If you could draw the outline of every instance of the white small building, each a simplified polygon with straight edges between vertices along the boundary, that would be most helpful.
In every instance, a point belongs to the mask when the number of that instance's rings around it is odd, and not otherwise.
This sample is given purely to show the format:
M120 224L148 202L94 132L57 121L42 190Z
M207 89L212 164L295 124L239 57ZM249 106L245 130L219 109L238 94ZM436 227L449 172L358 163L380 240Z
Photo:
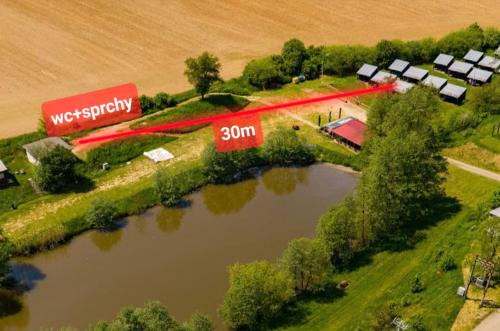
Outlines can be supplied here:
M35 165L39 165L40 161L39 160L43 154L48 152L53 149L57 146L60 146L69 150L73 149L70 145L60 138L58 137L49 137L29 144L23 145L23 148L26 152L29 162Z
M145 156L152 160L156 163L174 158L174 157L171 153L166 150L162 148L158 148L147 152L144 152L144 156Z

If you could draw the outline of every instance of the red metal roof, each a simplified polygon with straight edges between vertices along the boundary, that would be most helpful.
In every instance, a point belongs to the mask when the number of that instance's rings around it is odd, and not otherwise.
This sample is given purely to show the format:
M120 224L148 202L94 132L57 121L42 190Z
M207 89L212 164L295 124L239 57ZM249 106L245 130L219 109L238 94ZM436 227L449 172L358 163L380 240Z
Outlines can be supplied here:
M357 145L361 146L364 138L364 133L366 128L366 124L354 118L339 127L329 130L331 132L348 140L356 144Z

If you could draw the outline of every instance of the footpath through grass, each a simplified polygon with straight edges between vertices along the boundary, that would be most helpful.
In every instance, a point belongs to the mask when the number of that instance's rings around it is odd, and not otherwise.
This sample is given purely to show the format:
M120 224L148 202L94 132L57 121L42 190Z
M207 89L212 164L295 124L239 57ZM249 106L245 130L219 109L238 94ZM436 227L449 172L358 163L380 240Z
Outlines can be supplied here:
M450 165L446 189L447 194L456 201L451 200L442 205L443 215L418 234L422 241L416 243L413 249L394 252L382 252L358 261L358 267L352 271L335 274L333 278L336 283L347 279L350 284L345 291L333 290L322 297L314 299L306 298L299 300L297 306L292 308L282 325L278 326L277 330L354 330L358 327L362 330L369 330L369 324L378 310L390 301L401 304L400 314L404 319L417 314L421 314L429 330L449 330L464 302L456 293L457 287L463 285L463 276L460 264L469 250L473 237L474 223L466 219L467 213L478 203L490 198L492 193L499 187L498 183L473 175ZM439 271L436 261L436 255L441 249L449 252L459 266L455 269L447 272ZM410 281L418 274L425 288L421 293L412 294L410 290Z

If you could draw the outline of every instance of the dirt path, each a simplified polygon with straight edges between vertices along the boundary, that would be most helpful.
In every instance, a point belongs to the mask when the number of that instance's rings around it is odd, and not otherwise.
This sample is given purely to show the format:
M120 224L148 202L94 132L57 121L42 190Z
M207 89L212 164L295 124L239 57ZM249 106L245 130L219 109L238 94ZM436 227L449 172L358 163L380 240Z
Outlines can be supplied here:
M474 331L495 331L499 330L500 326L500 310L496 310L496 311L492 313L481 322L477 327L472 330Z
M500 174L497 174L493 172L480 168L474 166L454 159L447 157L446 158L446 159L449 163L454 165L462 169L480 176L484 177L500 182Z

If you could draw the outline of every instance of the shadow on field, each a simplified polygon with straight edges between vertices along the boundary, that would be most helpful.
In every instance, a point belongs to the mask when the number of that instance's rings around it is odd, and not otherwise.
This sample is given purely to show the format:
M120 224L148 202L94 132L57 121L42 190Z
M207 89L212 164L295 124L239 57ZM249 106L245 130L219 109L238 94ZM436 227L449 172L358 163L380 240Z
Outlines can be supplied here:
M298 295L296 299L285 307L280 315L269 324L269 327L273 328L281 328L304 324L308 317L312 312L309 303L313 302L320 303L329 303L342 297L345 295L344 290L337 288L337 284L333 282L329 282L323 291L318 293L314 293L306 292Z

